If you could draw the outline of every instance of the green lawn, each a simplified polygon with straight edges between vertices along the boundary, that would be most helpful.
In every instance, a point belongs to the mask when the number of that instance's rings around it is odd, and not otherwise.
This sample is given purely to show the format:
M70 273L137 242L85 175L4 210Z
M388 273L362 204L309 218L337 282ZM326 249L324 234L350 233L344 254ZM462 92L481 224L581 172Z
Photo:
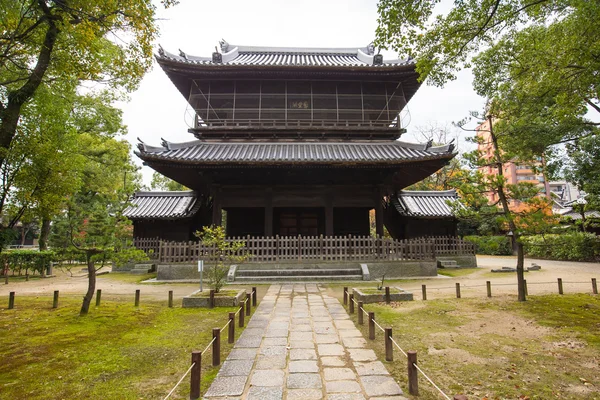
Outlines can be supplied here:
M378 323L383 327L392 326L394 338L404 350L417 350L419 364L450 397L456 394L467 394L470 399L600 399L600 298L584 294L580 295L563 295L532 296L526 303L518 303L514 296L490 299L455 299L393 303L390 307L382 303L365 305L366 310L375 312ZM406 358L395 349L395 362L385 363L407 393ZM419 377L421 400L440 399L438 395L424 378ZM376 328L376 340L368 343L376 350L381 361L385 359L383 332ZM366 317L362 328L364 336L368 338Z
M61 296L59 309L51 309L51 298L19 296L14 310L7 310L4 303L0 312L0 335L3 341L0 350L0 399L163 399L190 365L191 351L204 349L212 338L211 328L223 326L227 321L227 313L234 308L219 308L214 310L198 309L167 308L163 303L145 301L137 310L128 298L120 301L103 301L101 307L92 307L87 317L79 317L80 298ZM202 393L206 390L218 370L210 366L210 350L204 358L202 373ZM173 398L187 398L189 394L189 377L180 386ZM230 349L226 343L226 330L222 342L222 361Z

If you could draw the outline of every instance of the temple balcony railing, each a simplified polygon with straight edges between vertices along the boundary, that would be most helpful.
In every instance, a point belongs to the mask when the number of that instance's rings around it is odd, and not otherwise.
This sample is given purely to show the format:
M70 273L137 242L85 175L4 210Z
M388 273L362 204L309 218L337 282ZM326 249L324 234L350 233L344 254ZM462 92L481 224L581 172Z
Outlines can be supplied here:
M255 236L231 237L226 241L244 242L244 248L234 255L244 254L248 257L246 262L310 262L323 261L334 262L357 261L408 261L431 260L441 256L475 255L475 245L455 237L431 237L402 240L389 238L365 236L321 236L287 236L259 237ZM215 249L196 241L178 242L161 240L157 238L138 238L133 242L137 247L151 254L159 263L191 263L200 260L213 261L218 255Z

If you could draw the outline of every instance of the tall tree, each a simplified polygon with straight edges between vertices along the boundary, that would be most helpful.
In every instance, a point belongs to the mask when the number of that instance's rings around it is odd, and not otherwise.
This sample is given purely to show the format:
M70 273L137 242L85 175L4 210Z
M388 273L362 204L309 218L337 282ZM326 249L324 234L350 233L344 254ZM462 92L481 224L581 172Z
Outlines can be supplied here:
M17 132L23 108L32 98L44 83L57 81L68 82L95 81L106 83L110 88L130 90L135 88L151 64L152 42L157 33L154 17L155 9L148 0L0 0L0 167L4 162L6 154ZM174 4L177 0L162 0L165 7Z
M154 172L152 178L150 186L152 190L173 191L184 191L189 189L183 185L157 172Z

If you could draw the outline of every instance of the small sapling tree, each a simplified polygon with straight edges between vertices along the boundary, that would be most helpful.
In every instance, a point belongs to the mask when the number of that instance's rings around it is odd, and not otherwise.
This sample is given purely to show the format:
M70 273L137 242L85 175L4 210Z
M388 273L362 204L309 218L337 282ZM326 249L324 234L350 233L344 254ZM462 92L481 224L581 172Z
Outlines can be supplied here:
M200 240L203 245L209 248L209 257L210 265L204 269L211 288L217 293L225 285L229 267L234 263L240 263L246 261L250 255L245 249L245 242L241 241L226 240L225 231L223 227L214 225L209 227L203 227L202 231L195 232L195 234Z

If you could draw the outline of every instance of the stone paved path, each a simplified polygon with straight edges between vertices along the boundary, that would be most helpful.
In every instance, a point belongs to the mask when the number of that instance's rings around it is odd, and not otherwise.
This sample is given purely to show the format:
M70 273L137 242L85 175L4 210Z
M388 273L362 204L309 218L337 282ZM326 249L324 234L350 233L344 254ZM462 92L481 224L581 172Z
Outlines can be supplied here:
M405 399L400 388L372 350L366 348L366 342L338 300L327 295L315 284L286 284L271 286L207 392L204 399L258 399L262 400L281 399L293 400L330 399Z

